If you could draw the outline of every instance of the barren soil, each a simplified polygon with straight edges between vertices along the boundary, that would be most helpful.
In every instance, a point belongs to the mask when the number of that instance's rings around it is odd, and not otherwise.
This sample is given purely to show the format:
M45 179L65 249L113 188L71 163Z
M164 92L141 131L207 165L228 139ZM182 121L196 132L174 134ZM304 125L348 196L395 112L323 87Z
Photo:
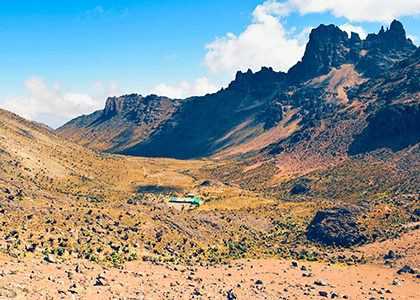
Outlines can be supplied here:
M21 260L5 258L0 263L0 296L16 299L191 299L320 299L328 298L349 299L420 299L420 275L406 273L398 275L399 266L409 263L412 269L418 268L420 230L413 230L400 238L380 243L371 244L354 250L376 258L370 263L348 267L308 262L296 262L284 260L236 260L229 264L210 266L193 266L136 261L127 263L116 268L105 268L97 264L75 259L63 262L49 262L41 257L29 258ZM391 248L404 255L394 261L394 266L385 265L382 258Z

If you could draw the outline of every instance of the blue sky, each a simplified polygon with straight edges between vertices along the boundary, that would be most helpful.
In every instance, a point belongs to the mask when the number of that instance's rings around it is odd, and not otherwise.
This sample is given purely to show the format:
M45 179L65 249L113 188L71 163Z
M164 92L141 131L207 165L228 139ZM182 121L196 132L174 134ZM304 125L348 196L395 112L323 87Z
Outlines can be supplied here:
M271 66L278 71L285 71L301 58L310 30L320 24L335 24L347 30L356 30L362 33L378 32L382 25L388 26L395 17L402 21L408 34L418 46L420 34L420 2L411 0L399 1L381 0L326 1L320 0L255 1L250 0L232 1L163 1L20 1L0 4L0 107L10 110L26 118L46 123L53 127L57 127L74 117L103 108L107 96L117 96L128 93L139 93L145 95L152 93L182 98L216 91L230 82L237 70L259 70L262 65Z

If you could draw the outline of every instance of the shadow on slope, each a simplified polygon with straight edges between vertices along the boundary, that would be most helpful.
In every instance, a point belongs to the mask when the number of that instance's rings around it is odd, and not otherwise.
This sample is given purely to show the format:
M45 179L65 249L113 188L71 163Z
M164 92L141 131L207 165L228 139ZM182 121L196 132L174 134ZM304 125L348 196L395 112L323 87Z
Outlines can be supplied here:
M411 103L409 104L398 104L384 107L374 115L367 118L368 124L362 132L356 136L354 141L350 144L348 152L349 156L372 151L381 148L388 148L395 152L400 151L420 141L420 103Z

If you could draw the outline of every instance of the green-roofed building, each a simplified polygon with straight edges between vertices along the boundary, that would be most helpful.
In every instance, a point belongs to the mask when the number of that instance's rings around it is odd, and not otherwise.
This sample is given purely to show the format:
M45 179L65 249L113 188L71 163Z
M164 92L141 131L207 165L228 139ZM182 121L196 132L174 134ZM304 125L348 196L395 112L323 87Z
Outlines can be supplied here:
M174 203L183 203L195 205L199 206L201 202L202 201L198 198L196 198L196 195L192 193L190 193L184 198L172 198L168 201Z

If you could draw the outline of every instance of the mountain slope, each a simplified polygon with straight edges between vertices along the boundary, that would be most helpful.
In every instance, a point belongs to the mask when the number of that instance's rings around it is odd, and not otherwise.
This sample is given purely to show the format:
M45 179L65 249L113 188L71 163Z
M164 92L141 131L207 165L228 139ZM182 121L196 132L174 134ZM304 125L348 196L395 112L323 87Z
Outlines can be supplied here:
M4 111L0 111L0 239L0 251L16 257L53 254L62 259L83 258L111 265L138 258L164 263L217 264L240 258L275 257L327 261L331 258L321 243L337 243L342 240L346 246L394 237L409 230L401 224L420 221L419 192L420 188L419 113L419 88L420 52L409 47L398 55L406 58L370 78L354 62L342 60L328 68L321 67L315 77L308 75L304 81L297 81L288 74L265 68L255 74L238 72L235 80L228 87L215 94L181 100L174 100L162 97L131 95L108 99L105 109L77 119L60 129L77 138L82 143L126 153L169 156L185 158L208 155L221 155L219 160L183 160L130 157L97 152L69 141L35 124ZM169 197L180 197L189 192L198 193L204 204L197 208L171 207ZM410 44L394 22L393 28L406 44ZM327 26L319 32L329 31L339 33L336 27ZM380 59L387 62L393 54L394 49ZM374 36L384 39L392 29ZM324 67L334 57L327 53ZM318 33L315 29L310 38L316 38ZM345 47L337 46L338 51L347 51ZM345 41L345 35L340 34L339 41ZM390 46L384 41L379 48ZM357 258L357 263L365 262L363 258Z
M290 136L299 126L299 122L314 114L332 111L336 105L348 101L348 92L381 71L388 69L396 62L406 58L414 52L416 48L406 36L405 30L400 22L394 20L388 30L381 29L378 34L370 34L362 41L356 33L349 36L334 25L321 25L312 31L302 60L290 69L288 73L276 72L269 68L263 68L258 72L238 72L235 79L226 89L201 97L193 97L183 100L172 100L164 97L131 95L121 96L115 104L116 98L108 99L105 109L88 116L83 116L69 122L57 130L58 133L79 143L98 150L114 153L120 153L138 156L180 158L184 159L215 155L227 155L259 150L280 139Z
M130 146L144 140L148 140L151 134L160 123L170 117L183 100L170 99L166 97L159 97L155 95L150 95L146 97L134 94L117 97L108 97L104 110L97 111L87 116L81 116L72 120L56 131L65 137L69 137L74 141L80 144L94 149L111 152L120 152Z
M223 165L209 161L183 161L129 157L96 152L71 142L35 124L6 111L0 110L0 167L0 252L10 256L4 259L40 256L50 263L54 259L63 261L81 258L116 267L127 261L139 259L160 263L217 264L240 258L275 257L299 257L299 253L293 250L298 246L304 246L308 244L303 233L309 219L322 204L316 203L282 203L275 199L231 184L215 181L203 181L208 176L204 170ZM187 192L198 192L204 204L198 208L172 207L168 201L170 197L181 196ZM328 254L320 250L316 255L318 260L328 259ZM273 242L283 251L273 251Z

